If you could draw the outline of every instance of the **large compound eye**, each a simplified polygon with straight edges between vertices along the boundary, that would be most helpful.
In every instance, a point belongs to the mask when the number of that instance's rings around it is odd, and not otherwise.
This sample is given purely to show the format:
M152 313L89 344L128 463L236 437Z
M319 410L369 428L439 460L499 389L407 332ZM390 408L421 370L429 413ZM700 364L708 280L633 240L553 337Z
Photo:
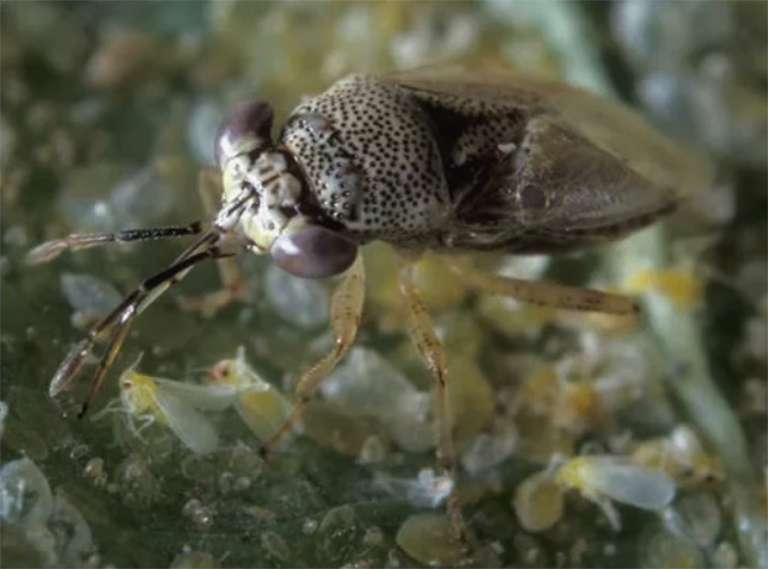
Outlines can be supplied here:
M353 264L357 254L357 245L336 232L319 226L309 226L292 233L282 235L275 240L271 250L271 255L280 268L295 276L305 278L322 278L340 274Z
M247 101L235 105L221 124L215 142L214 152L216 161L220 168L233 156L271 145L271 131L273 119L273 112L269 104L264 102Z

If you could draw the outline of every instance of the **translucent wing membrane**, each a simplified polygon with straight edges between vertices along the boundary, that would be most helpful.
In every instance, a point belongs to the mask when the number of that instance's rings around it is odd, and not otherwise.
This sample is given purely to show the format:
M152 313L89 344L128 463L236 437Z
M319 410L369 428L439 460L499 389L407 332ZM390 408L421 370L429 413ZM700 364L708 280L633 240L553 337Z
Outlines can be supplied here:
M211 422L202 414L184 401L168 392L161 386L156 391L156 402L166 420L169 427L189 449L198 454L207 454L217 449L219 445L219 438Z
M594 467L592 485L604 495L618 502L625 504L652 511L661 509L669 505L675 496L676 490L674 481L661 471L648 469L617 461L612 458L592 458Z

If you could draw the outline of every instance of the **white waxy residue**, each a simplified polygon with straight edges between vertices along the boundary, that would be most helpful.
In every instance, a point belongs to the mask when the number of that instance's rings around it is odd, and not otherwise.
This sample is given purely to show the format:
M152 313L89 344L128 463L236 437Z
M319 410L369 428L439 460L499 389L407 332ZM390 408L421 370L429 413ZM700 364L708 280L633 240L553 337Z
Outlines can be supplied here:
M517 443L518 435L516 428L511 424L506 424L496 432L491 434L484 433L478 436L472 444L461 454L461 464L469 474L476 474L488 470L501 463L512 455Z
M381 473L377 473L374 479L374 484L395 498L409 500L414 506L424 508L436 508L449 496L454 486L453 480L447 475L436 476L431 467L420 470L415 479L396 477Z
M326 288L318 281L309 279L299 279L287 273L274 264L270 264L266 271L265 284L265 292L272 306L285 321L303 328L318 328L327 324L329 316L329 294Z
M343 363L321 383L320 389L325 399L338 402L357 414L380 421L400 448L412 452L424 451L434 446L434 436L428 416L431 403L431 393L420 391L398 370L385 359L374 351L358 347L351 350Z
M6 463L0 471L0 517L4 522L18 529L30 544L39 554L45 566L58 567L81 567L96 553L90 528L82 515L59 490L53 495L45 475L28 457Z
M104 315L111 311L122 300L123 296L113 285L103 280L87 274L83 274L64 272L60 278L61 289L74 310L98 315Z

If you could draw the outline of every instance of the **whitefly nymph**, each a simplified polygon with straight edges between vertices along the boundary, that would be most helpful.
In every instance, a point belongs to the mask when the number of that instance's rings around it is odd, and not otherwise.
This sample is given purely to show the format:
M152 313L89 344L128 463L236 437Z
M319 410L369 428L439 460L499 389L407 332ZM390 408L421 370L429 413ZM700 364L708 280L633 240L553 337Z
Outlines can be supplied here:
M266 451L292 430L323 377L331 371L353 343L363 309L364 272L360 246L377 239L392 244L401 255L400 288L408 313L407 327L436 384L435 414L439 466L453 477L453 451L446 402L448 372L442 347L412 279L413 264L424 249L448 254L493 251L508 253L553 253L579 249L617 239L674 210L682 198L704 184L706 174L700 164L629 111L584 91L561 83L504 72L475 72L453 69L426 69L386 76L353 75L336 82L328 90L299 104L273 138L273 111L267 102L245 102L235 106L222 124L214 146L221 177L222 203L210 224L195 222L185 226L127 230L110 234L75 234L40 245L28 254L31 262L44 262L69 249L80 249L105 243L199 235L170 266L146 280L69 351L50 384L52 396L68 388L98 341L106 337L107 346L88 389L87 404L112 364L135 317L202 260L229 258L244 251L270 255L281 268L298 277L319 278L341 275L332 297L330 321L335 341L329 353L301 376L290 418L261 447ZM593 290L501 277L470 267L467 256L445 255L450 267L471 287L533 303L618 314L633 314L638 307L630 298ZM235 297L239 286L231 271L222 271L226 294L211 295L214 308ZM454 494L448 507L456 529L468 536Z

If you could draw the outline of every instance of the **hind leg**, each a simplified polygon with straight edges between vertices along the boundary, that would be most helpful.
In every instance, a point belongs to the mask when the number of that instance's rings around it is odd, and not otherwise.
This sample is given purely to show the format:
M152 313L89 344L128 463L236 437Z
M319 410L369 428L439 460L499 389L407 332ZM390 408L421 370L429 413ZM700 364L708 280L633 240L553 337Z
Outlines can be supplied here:
M563 309L612 314L623 316L632 316L639 313L639 306L631 297L585 288L568 286L542 281L518 279L500 276L475 267L464 259L445 256L444 260L453 271L470 287L480 291L511 297L526 303Z

